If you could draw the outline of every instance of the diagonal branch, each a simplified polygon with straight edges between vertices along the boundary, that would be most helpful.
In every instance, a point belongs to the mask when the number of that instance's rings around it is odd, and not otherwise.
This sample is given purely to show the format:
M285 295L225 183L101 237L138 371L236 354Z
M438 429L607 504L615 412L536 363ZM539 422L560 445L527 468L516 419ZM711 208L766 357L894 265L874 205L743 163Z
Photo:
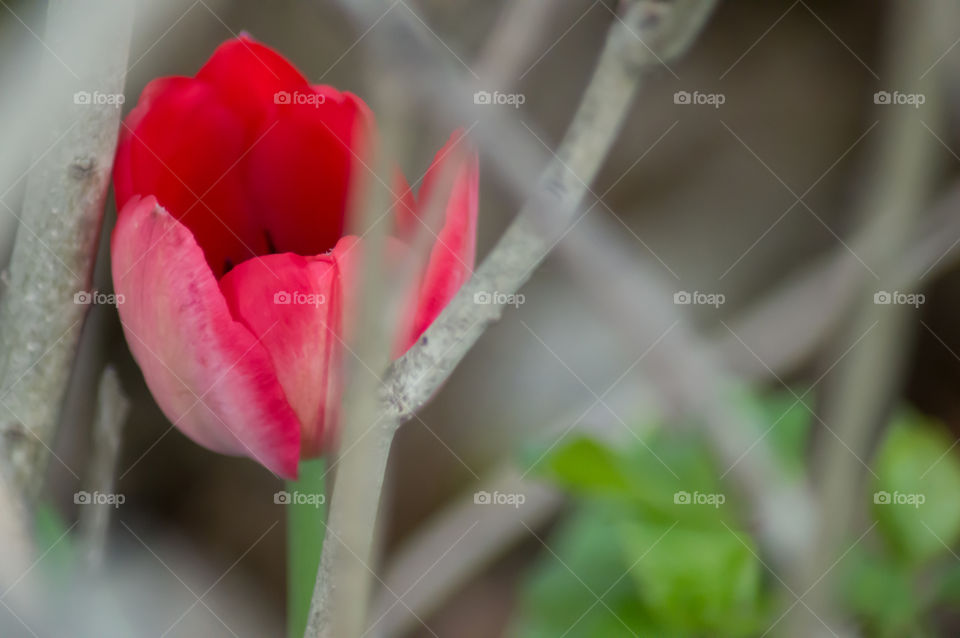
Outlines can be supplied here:
M618 133L646 68L657 66L681 54L701 30L715 3L702 0L680 0L671 3L629 2L626 16L614 23L593 76L562 144L540 179L538 193L526 205L485 260L417 344L391 366L384 385L383 398L390 414L402 423L427 402L492 322L499 318L503 307L495 304L475 304L476 295L516 292L528 279L568 227Z

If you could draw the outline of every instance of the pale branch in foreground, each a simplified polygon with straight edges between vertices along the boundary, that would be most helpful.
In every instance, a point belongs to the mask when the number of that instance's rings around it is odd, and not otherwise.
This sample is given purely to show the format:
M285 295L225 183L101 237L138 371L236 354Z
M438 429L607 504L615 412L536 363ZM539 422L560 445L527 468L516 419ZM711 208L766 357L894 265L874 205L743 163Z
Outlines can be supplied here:
M21 499L10 490L6 480L0 475L0 590L6 593L12 591L12 588L30 568L35 552L28 527L26 523L28 517L23 510ZM20 597L19 591L16 597Z
M52 0L49 5L46 35L47 47L69 56L69 72L76 76L76 82L61 82L55 98L60 102L50 115L73 124L59 137L51 131L28 178L20 222L9 268L9 283L0 305L0 463L14 492L29 499L36 497L56 433L61 406L77 350L82 325L89 309L89 296L74 297L90 288L121 113L115 102L93 100L92 95L122 95L133 19L133 3L100 0L78 3L68 0ZM49 61L49 65L65 65L59 57ZM50 81L64 70L50 71Z
M388 301L383 257L387 238L387 224L378 223L393 205L393 194L382 186L391 180L390 158L402 156L408 142L403 125L407 108L401 97L404 88L398 79L403 74L375 76L371 80L375 86L375 106L388 105L379 121L375 171L365 190L360 217L364 241L361 258L362 295L356 311L360 319L351 339L343 404L343 414L339 445L335 459L336 476L319 565L309 612L306 635L327 638L361 635L365 621L371 581L368 566L373 560L377 514L392 438L392 428L383 429L376 400L379 379L370 371L384 369L388 362L394 334L382 324Z

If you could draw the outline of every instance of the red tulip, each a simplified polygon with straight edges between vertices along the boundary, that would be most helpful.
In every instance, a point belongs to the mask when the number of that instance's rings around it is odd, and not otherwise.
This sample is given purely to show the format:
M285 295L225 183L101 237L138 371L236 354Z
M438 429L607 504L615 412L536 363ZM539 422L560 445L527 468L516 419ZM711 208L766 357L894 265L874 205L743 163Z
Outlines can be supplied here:
M251 457L282 477L296 477L298 460L321 454L335 436L341 385L342 342L357 284L354 266L363 238L344 235L349 200L358 181L369 178L365 161L374 138L373 115L357 96L325 86L313 86L278 53L244 36L222 44L195 77L161 77L148 85L122 127L114 174L119 214L111 245L114 287L125 299L119 311L128 343L157 402L169 419L194 441L217 452ZM409 253L410 233L441 173L454 176L442 223L410 303L411 313L402 330L400 352L416 341L470 275L474 262L477 209L477 160L474 152L451 152L463 136L456 132L434 160L416 198L399 176L390 255Z

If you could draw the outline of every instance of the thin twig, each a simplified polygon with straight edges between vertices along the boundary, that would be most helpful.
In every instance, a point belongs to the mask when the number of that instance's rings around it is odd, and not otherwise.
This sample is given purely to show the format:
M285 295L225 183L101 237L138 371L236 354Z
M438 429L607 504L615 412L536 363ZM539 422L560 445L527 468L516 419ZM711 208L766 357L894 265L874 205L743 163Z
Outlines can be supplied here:
M47 47L69 57L69 68L77 77L77 82L62 82L56 95L63 108L52 109L64 121L77 121L59 140L51 136L52 147L42 155L27 182L20 225L9 268L9 285L0 308L0 365L2 396L0 415L0 464L14 490L30 499L36 496L55 436L58 417L88 305L74 295L89 289L121 114L115 96L122 95L133 16L133 3L102 0L78 3L67 0L52 0L49 5L46 38ZM65 64L59 56L50 65Z
M821 353L829 338L835 335L861 291L864 268L857 255L870 265L884 258L868 240L871 230L865 226L848 242L854 252L841 245L824 257L805 265L774 290L749 307L738 317L730 321L731 331L721 327L714 336L714 346L731 371L744 378L757 379L768 376L770 369L779 376L785 376ZM945 190L927 212L919 218L917 229L907 235L910 239L904 251L894 256L897 262L889 274L887 290L906 290L909 286L933 280L934 276L954 266L960 258L960 217L955 212L960 209L960 182ZM737 335L749 344L755 355L745 350Z
M556 14L560 7L558 0L525 0L517 2L507 2L501 11L491 34L487 39L475 68L483 86L478 87L508 92L517 80L514 76L529 60L536 52L551 23L552 14Z
M523 494L525 501L517 508L490 508L479 521L474 491L455 499L453 504L422 525L414 535L397 550L396 557L382 575L382 587L373 606L370 634L387 638L404 635L416 625L418 619L432 613L470 578L499 557L515 543L529 536L529 528L539 528L556 513L564 499L559 491L545 484L526 481L511 464L495 471L483 480L479 488L493 493Z
M93 425L92 453L89 462L85 490L89 493L113 494L116 481L116 467L122 439L122 431L130 410L130 403L123 391L115 369L108 366L101 376ZM98 569L102 563L108 532L110 515L115 506L105 503L89 502L81 511L79 529L84 539L84 558L89 569Z

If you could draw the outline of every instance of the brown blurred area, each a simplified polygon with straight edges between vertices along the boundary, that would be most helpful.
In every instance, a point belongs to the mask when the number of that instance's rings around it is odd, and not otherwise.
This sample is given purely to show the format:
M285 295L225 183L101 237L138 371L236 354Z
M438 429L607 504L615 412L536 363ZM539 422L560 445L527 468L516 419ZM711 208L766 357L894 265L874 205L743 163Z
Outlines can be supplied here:
M590 215L613 217L623 232L637 237L636 252L683 288L724 292L728 302L718 314L700 318L707 333L815 257L838 250L860 223L852 207L878 139L873 92L883 89L882 44L888 3L871 0L725 0L690 54L679 64L652 74L593 191L607 194ZM614 382L644 347L618 344L557 262L549 259L524 290L527 303L490 330L420 417L404 426L395 442L383 508L385 557L439 507L474 485L487 468L514 455L537 430L583 406ZM241 557L216 590L245 592L258 602L251 608L267 627L282 624L285 589L285 522L272 497L280 484L253 462L214 455L189 441L158 410L128 352L116 318L99 310L87 326L88 337L81 366L93 372L106 360L116 362L134 406L123 443L119 489L128 501L114 525L113 540L137 548L137 541L123 527L184 542L208 563L210 582L197 584L198 594ZM334 2L297 0L206 2L174 1L163 8L160 19L136 27L131 59L137 61L127 81L127 110L150 78L194 73L220 42L244 30L290 58L310 80L365 95L366 40L378 37L376 25L358 41L363 29L349 23ZM613 1L556 0L543 34L526 66L514 75L516 90L527 97L517 116L551 146L559 141L584 87L616 7ZM960 273L955 270L930 282L907 373L907 396L922 410L939 416L960 434L960 303ZM468 638L501 635L524 569L544 548L532 537L494 565L411 635ZM412 0L408 3L451 51L450 66L473 67L505 1ZM486 252L518 208L518 200L481 165L480 256ZM83 467L95 377L90 373L76 381L68 405L76 427L63 430L56 451L68 464ZM410 179L418 178L450 132L436 129L428 112L409 124L417 146L403 168ZM944 145L935 172L940 183L955 175L960 161L956 129L936 130ZM0 11L0 49L39 46L23 24ZM672 101L675 91L694 89L726 95L722 108L680 108ZM69 514L77 481L55 462L50 466L51 491ZM8 2L34 31L42 31L43 3ZM0 84L11 87L28 68L0 65ZM960 46L939 63L960 69ZM99 288L110 288L106 267L98 267ZM786 380L804 380L810 371L801 369ZM803 199L816 215L794 202L812 186Z

